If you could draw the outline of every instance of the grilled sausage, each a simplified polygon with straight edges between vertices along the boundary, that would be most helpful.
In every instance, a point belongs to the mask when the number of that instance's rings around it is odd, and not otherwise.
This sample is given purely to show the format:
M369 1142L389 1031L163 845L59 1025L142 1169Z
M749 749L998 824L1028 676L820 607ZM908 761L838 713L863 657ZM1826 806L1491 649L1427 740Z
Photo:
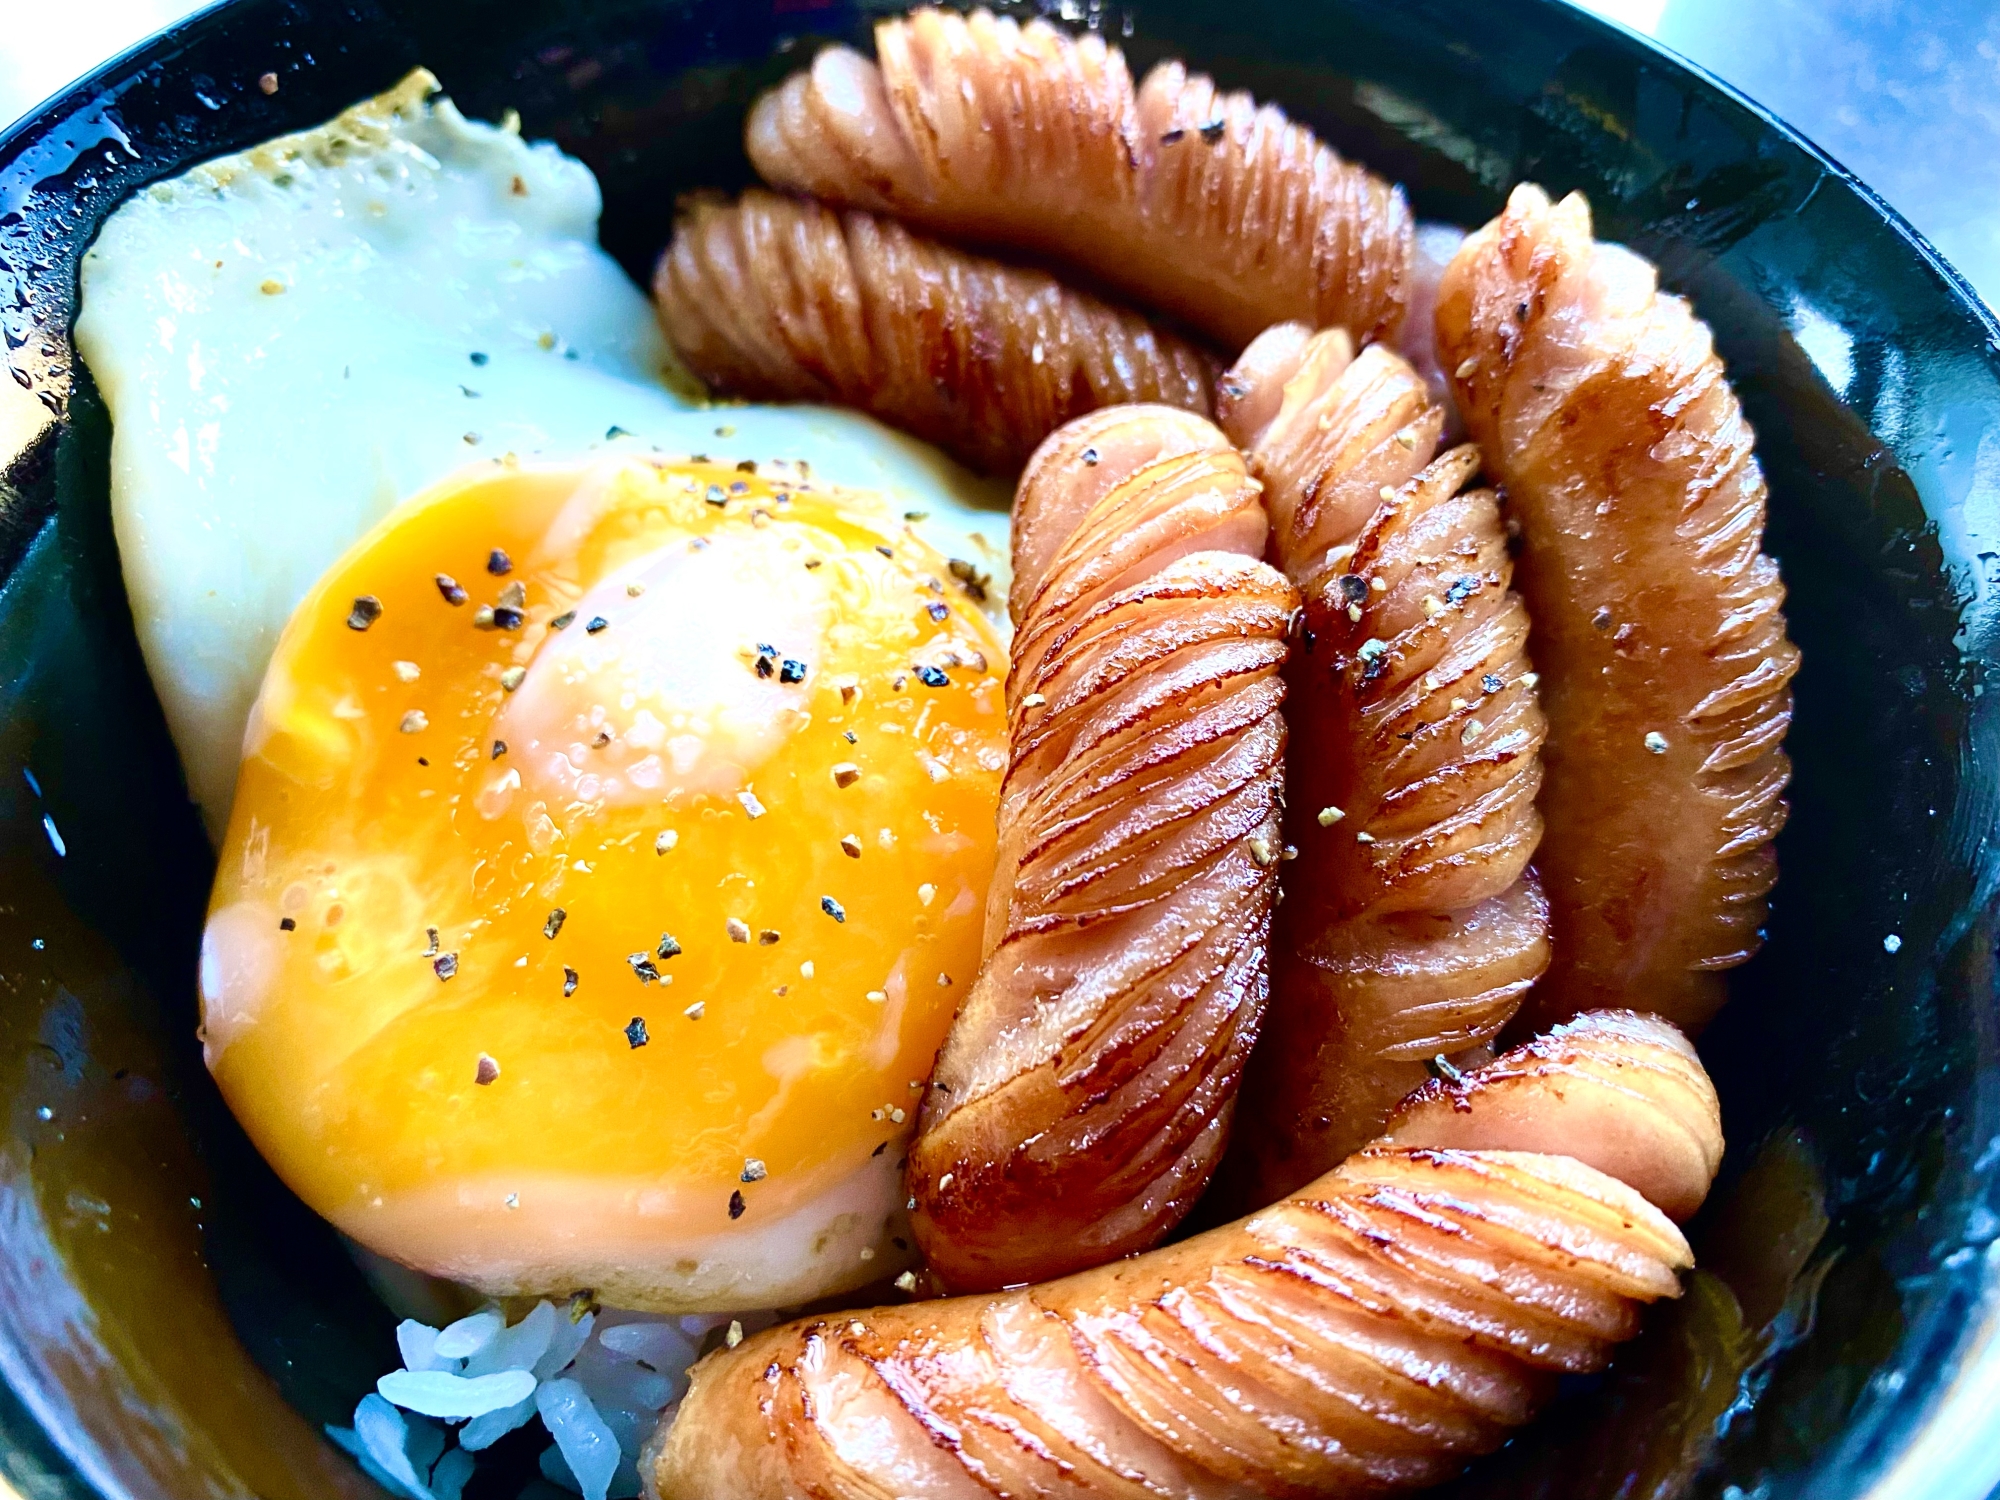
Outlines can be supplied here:
M1045 272L1014 268L922 238L890 220L754 190L732 204L707 195L684 201L673 241L656 270L654 290L661 326L692 372L719 393L750 399L815 401L854 406L946 449L976 469L1013 473L1049 433L1075 416L1106 405L1158 401L1206 414L1211 410L1214 360L1194 345L1137 315L1067 288Z
M1718 1099L1694 1049L1676 1028L1659 1018L1626 1011L1590 1012L1557 1027L1470 1075L1441 1076L1409 1096L1392 1114L1382 1139L1390 1144L1458 1149L1532 1150L1570 1155L1632 1186L1669 1217L1684 1222L1699 1208L1719 1168L1723 1141Z
M1394 337L1402 319L1413 224L1401 192L1340 158L1278 110L1165 62L1135 91L1122 54L1094 34L1072 38L1047 24L923 9L877 25L877 62L844 48L832 48L755 105L746 130L750 159L769 184L849 206L890 214L932 233L1050 256L1236 350L1275 321L1344 326L1362 339Z
M1378 1142L1278 1206L1170 1247L1025 1290L813 1318L774 1328L701 1362L677 1418L658 1432L641 1464L659 1500L880 1500L887 1496L945 1500L1365 1497L1436 1483L1503 1442L1552 1393L1557 1375L1601 1369L1615 1344L1637 1332L1640 1303L1675 1295L1692 1255L1670 1220L1634 1188L1572 1157L1518 1149L1510 1135L1519 1068L1506 1058L1464 1079L1461 1094L1489 1142L1476 1150ZM1672 1156L1698 1137L1706 1160L1721 1156L1712 1089L1691 1062L1684 1087L1662 1088L1634 1111L1624 1161L1644 1181L1652 1129ZM1602 1116L1599 1094L1572 1120L1565 1093L1552 1091L1525 1144L1579 1136ZM1630 1041L1616 1026L1578 1029L1570 1046L1613 1077Z
M1545 907L1528 866L1542 829L1534 807L1544 726L1526 653L1528 616L1509 586L1511 567L1493 494L1461 489L1478 468L1477 450L1464 446L1433 459L1444 415L1409 364L1381 344L1354 355L1344 332L1288 325L1260 336L1221 383L1224 424L1265 486L1276 558L1303 591L1304 631L1288 672L1294 733L1286 836L1298 853L1284 871L1265 1039L1252 1058L1230 1189L1239 1201L1266 1202L1320 1175L1377 1133L1396 1102L1426 1081L1429 1060L1489 1043L1548 962Z
M935 1271L957 1288L982 1289L1046 1278L1148 1247L1173 1227L1206 1184L1225 1138L1232 1098L1266 998L1266 947L1275 885L1285 739L1280 674L1297 597L1287 581L1259 560L1267 527L1257 487L1223 435L1202 419L1160 407L1124 407L1098 412L1057 432L1031 462L1017 498L1010 766L1003 785L984 963L948 1038L926 1097L908 1167L916 1234Z
M1594 242L1588 205L1576 194L1553 206L1536 186L1521 186L1500 218L1471 236L1445 273L1437 312L1440 364L1452 373L1461 411L1522 527L1518 582L1532 616L1550 726L1541 806L1549 828L1539 865L1551 907L1553 963L1524 1012L1538 1028L1582 1010L1616 1004L1663 1015L1689 1030L1706 1023L1725 998L1721 972L1757 951L1777 868L1771 841L1784 821L1789 762L1782 749L1799 655L1786 636L1778 565L1760 551L1767 494L1747 425L1705 328L1682 299L1657 292L1655 268L1627 250Z

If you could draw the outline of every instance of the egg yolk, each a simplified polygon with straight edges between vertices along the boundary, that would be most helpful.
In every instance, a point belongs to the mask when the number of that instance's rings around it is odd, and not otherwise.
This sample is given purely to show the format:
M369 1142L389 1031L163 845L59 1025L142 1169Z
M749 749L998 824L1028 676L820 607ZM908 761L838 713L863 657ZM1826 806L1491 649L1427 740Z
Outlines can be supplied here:
M321 580L287 625L254 711L202 950L203 1043L210 1070L256 1144L303 1200L374 1251L498 1295L589 1288L616 1304L679 1312L781 1305L877 1281L907 1261L899 1167L925 1078L977 959L1005 744L1004 647L939 557L871 499L723 467L626 461L564 468L496 465L450 482L395 511Z

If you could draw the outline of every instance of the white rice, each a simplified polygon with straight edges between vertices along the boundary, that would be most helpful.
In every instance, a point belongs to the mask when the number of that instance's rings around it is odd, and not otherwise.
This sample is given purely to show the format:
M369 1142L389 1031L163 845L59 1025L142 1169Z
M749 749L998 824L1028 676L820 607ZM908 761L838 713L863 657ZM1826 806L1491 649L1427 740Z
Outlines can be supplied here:
M327 1427L328 1434L381 1485L408 1500L459 1500L479 1452L538 1417L553 1440L539 1458L544 1478L585 1500L631 1500L641 1494L640 1449L687 1388L687 1371L712 1330L732 1323L750 1331L774 1322L775 1314L671 1316L542 1301L510 1327L501 1308L491 1305L440 1328L407 1318L396 1330L403 1367L384 1376L356 1409L352 1427Z

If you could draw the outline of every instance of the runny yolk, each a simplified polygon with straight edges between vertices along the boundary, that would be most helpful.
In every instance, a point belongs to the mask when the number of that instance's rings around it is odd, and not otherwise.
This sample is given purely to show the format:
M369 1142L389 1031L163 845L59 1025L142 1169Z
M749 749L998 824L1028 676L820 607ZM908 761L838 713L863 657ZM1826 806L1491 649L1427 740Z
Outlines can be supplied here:
M936 1050L976 966L1004 747L1003 646L939 557L869 499L710 466L621 462L566 468L492 467L399 508L323 578L286 627L254 713L202 952L205 1056L226 1097L266 1157L307 1203L377 1252L498 1294L593 1290L620 1304L696 1311L795 1302L893 1275L905 1257L898 1166Z

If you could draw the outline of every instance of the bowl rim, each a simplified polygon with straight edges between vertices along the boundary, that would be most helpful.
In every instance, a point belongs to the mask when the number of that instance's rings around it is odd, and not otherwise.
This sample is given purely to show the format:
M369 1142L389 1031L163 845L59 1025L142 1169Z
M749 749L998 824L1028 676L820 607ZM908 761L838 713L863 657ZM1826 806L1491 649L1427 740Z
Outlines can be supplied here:
M1988 1434L2000 1433L2000 1239L1984 1253L1974 1311L1961 1322L1947 1358L1952 1369L1933 1383L1925 1407L1892 1438L1898 1446L1853 1494L1859 1500L1986 1500L2000 1490L2000 1446ZM1570 26L1643 52L1665 70L1692 78L1717 100L1748 117L1855 195L1937 281L1945 298L1983 330L1987 362L2000 364L2000 317L1949 260L1896 208L1816 142L1752 96L1648 34L1568 0L1524 0L1537 9L1563 12ZM156 65L169 65L187 38L230 23L233 14L272 4L278 0L206 0L194 10L106 59L0 126L0 215L12 208L12 196L34 185L19 179L19 163L34 145L91 110L113 104L123 90ZM12 1367L3 1371L10 1399L25 1406L40 1438L58 1448L81 1484L100 1495L117 1496L121 1489L88 1453L78 1454L50 1419L61 1415L35 1395ZM0 467L16 456L10 433L0 423ZM73 296L58 309L65 341L75 312ZM0 585L6 584L17 558L0 558ZM1022 0L985 0L997 9L1022 10ZM927 0L960 9L971 9L977 0ZM0 1421L0 1443L16 1440L9 1421ZM367 24L358 7L349 11L349 22ZM95 213L85 227L94 234L103 217ZM1974 903L1993 906L1992 893L1981 893ZM0 1497L14 1488L0 1473ZM32 522L38 532L51 518L40 514ZM878 9L864 6L862 14L873 19ZM121 201L137 188L128 187L113 201Z

